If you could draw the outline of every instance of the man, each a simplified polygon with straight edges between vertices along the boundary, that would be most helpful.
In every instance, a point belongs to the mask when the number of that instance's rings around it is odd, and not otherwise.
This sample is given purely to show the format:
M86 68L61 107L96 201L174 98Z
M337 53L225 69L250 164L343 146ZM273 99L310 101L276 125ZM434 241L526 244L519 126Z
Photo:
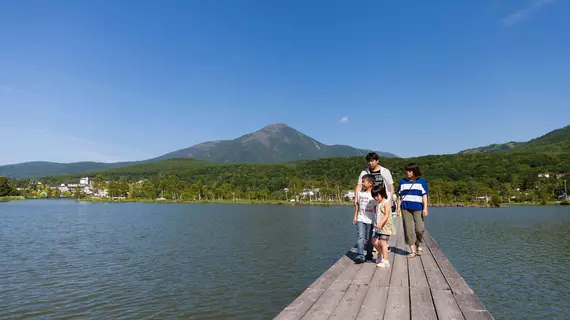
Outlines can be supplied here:
M394 184L393 179L391 173L388 169L383 167L379 165L379 156L376 152L372 152L366 155L366 159L369 167L365 169L360 173L357 184L354 190L355 197L354 202L355 207L358 203L358 195L362 188L362 177L367 174L372 174L375 178L375 182L373 187L380 186L385 186L388 198L388 199L392 199L392 195L394 194Z

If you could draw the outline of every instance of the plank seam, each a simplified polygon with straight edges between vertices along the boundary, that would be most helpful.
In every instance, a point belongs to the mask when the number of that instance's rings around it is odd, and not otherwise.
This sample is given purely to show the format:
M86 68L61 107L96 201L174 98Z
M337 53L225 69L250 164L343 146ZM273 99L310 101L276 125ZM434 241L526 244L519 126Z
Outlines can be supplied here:
M447 278L440 265L439 261L435 257L433 254L432 249L428 246L426 246L430 252L431 252L433 257L445 280L448 284L449 286L449 290L452 294L452 296L455 302L458 306L461 313L464 319L466 319L465 314L459 304L455 296L455 294L451 284ZM435 301L433 297L433 292L432 294L432 299L434 303L434 307L436 310L436 315L439 320L439 315L437 311L437 308L435 308ZM433 242L439 246L433 237L426 231ZM443 252L440 247L440 250L443 254ZM430 291L433 290L432 288ZM422 264L423 266L423 261Z

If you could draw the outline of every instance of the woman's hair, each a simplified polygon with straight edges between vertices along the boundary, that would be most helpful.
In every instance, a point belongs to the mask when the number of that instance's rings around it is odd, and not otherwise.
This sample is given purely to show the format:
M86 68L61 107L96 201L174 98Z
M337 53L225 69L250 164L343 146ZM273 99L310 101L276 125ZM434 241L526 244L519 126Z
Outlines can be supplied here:
M381 195L383 199L387 199L387 194L386 189L382 186L376 186L372 188L371 193L372 197L375 198L379 195Z
M406 171L412 171L415 177L417 178L421 176L421 174L420 169L418 164L414 163L409 163L405 168Z

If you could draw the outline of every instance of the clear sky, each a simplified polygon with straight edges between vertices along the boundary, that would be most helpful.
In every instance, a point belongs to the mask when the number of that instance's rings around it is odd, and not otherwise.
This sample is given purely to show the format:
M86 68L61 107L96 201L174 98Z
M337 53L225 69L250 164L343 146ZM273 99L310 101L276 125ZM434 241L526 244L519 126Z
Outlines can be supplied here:
M451 153L467 148L512 140L525 141L570 123L570 0L391 1L231 0L145 1L54 1L2 0L0 10L0 164L37 160L68 162L86 160L99 161L142 160L209 140L232 139L272 123L283 122L326 144L343 144L392 152L402 156Z

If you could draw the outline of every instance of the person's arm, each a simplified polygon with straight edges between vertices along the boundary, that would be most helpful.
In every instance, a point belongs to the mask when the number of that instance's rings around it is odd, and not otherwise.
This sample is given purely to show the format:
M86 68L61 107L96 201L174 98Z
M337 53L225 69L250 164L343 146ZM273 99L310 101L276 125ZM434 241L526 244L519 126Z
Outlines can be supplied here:
M362 178L366 173L366 171L364 169L360 174L356 185L354 191L354 205L357 206L358 204L358 193L361 191L362 187Z
M356 205L355 204L354 208L353 225L356 225L357 221L359 207L357 202Z
M389 169L384 168L384 173L383 175L386 182L390 187L390 196L394 194L394 183L393 178L391 173ZM391 200L390 198L389 200Z
M397 206L396 211L398 216L401 216L401 206L402 198L399 190L397 200ZM403 180L400 180L399 187L401 190L402 181Z
M383 216L382 220L378 223L377 228L380 229L382 228L388 219L390 210L390 205L389 201L384 201L384 210L385 214Z
M358 184L355 186L354 193L354 204L356 208L358 205L358 195L362 188L362 184Z
M428 216L428 188L427 183L424 179L422 182L423 190L424 188L424 193L422 196L423 209L422 213L424 217Z
M397 203L397 207L396 211L398 216L401 216L401 197L398 197Z

